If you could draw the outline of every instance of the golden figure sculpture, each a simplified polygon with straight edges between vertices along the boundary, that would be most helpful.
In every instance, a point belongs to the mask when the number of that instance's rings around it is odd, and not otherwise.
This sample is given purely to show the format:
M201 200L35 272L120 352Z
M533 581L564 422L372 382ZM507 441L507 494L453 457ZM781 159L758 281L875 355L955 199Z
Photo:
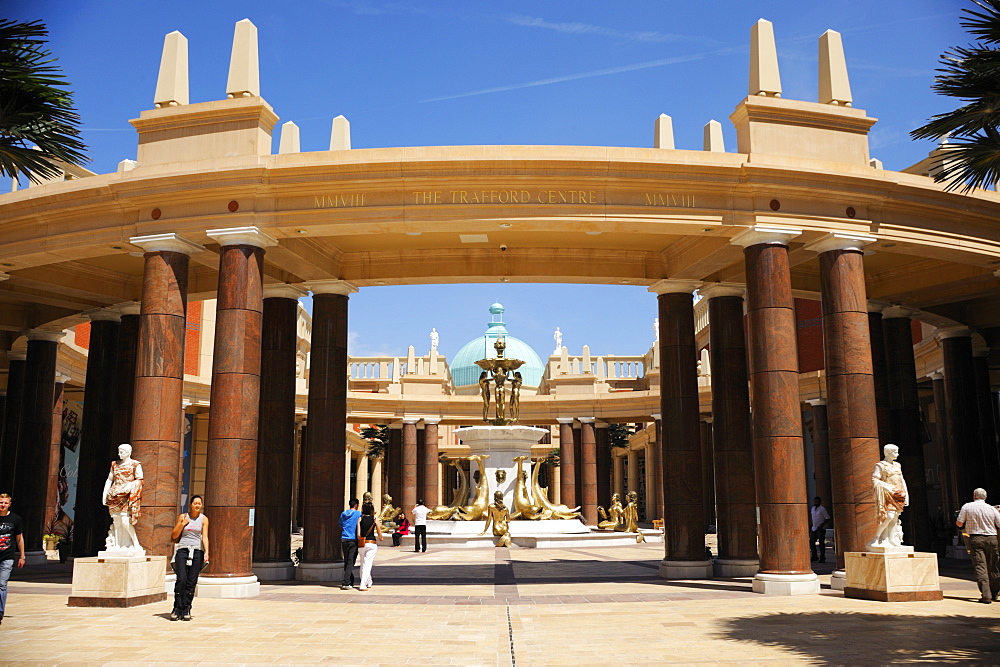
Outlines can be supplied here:
M495 547L511 547L511 540L509 532L509 522L511 517L507 508L503 501L503 493L497 490L494 494L494 503L489 506L486 518L486 522L484 529L480 535L484 535L492 523L494 537L499 538Z
M496 416L497 420L506 423L506 414L505 385L507 381L508 370L502 366L498 366L493 372L493 376ZM498 348L501 353L503 352Z
M450 505L437 506L428 514L428 518L434 520L447 520L453 518L466 501L468 496L468 481L466 473L460 463L468 459L460 458L452 459L447 463L455 468L459 478L458 486L454 490L452 500Z
M517 422L519 414L519 399L520 389L524 379L519 371L515 371L510 382L511 388L509 405L507 411L510 422Z
M392 504L392 497L388 494L384 494L382 498L382 508L378 516L378 520L383 526L383 528L390 528L394 530L395 525L394 521L400 510L400 508L395 508Z
M485 370L481 372L479 380L480 391L483 403L483 421L488 423L489 419L490 389L490 380L487 372Z
M362 496L362 506L365 504L371 504L374 506L372 493L369 491L365 491Z
M598 506L598 513L605 520L598 522L598 528L609 530L622 531L625 529L623 517L624 511L623 507L621 503L620 494L614 493L611 498L611 503L606 513L603 507Z
M479 480L477 484L475 496L471 505L459 507L454 516L456 519L469 521L482 520L486 515L489 504L488 500L489 496L489 481L487 477L485 468L484 461L490 455L484 455L476 454L469 457L469 460L475 460L478 466L479 476Z
M513 458L517 465L516 478L513 499L513 506L514 512L511 519L543 520L552 518L552 512L540 505L533 504L528 497L526 480L528 475L523 469L523 462L530 457L522 455Z
M575 519L580 516L579 507L571 508L563 504L556 504L551 502L548 497L547 489L541 488L537 480L542 466L546 463L546 459L538 459L535 463L532 473L532 493L537 503L550 512L550 518L555 519Z
M635 533L637 536L636 543L641 543L645 542L644 536L639 532L638 523L638 514L637 493L634 491L629 491L626 497L627 503L624 510L624 521L625 525L624 532Z
M475 362L483 371L479 379L480 391L483 401L484 421L496 425L506 425L515 423L517 419L516 408L512 411L508 409L505 385L511 377L512 391L511 401L519 404L519 392L521 379L510 374L525 363L521 360L504 358L505 342L502 338L498 338L494 345L497 354L495 358L479 360ZM494 420L489 419L490 384L492 381L495 406L495 416Z

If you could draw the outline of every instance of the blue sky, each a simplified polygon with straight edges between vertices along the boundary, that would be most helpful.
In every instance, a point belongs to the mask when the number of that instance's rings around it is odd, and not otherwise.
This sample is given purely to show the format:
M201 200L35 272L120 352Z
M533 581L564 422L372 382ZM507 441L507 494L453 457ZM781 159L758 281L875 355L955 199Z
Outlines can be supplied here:
M75 91L94 172L110 172L121 159L136 157L136 138L127 121L151 106L164 34L179 29L189 40L191 103L223 98L234 22L249 17L259 28L261 93L281 118L301 126L303 152L328 148L331 118L342 113L351 121L353 148L422 145L519 144L651 146L654 119L661 113L672 115L677 148L701 149L702 126L713 118L723 123L727 150L735 151L735 135L727 117L746 94L750 27L759 17L773 21L785 98L815 101L817 94L817 39L827 28L842 32L855 105L879 120L871 134L871 153L892 170L920 161L933 146L908 140L908 132L932 114L950 110L955 103L930 91L939 55L947 48L970 41L958 25L960 10L972 3L955 0L842 0L838 2L632 1L471 2L458 1L194 2L0 0L5 16L24 20L41 18L50 26L52 48ZM449 357L484 329L494 299L505 304L508 329L544 355L553 349L552 331L559 326L572 353L587 343L595 354L643 354L651 344L656 297L635 286L474 285L366 288L351 298L351 354L405 354L407 344L426 353L432 326L441 334L441 351Z

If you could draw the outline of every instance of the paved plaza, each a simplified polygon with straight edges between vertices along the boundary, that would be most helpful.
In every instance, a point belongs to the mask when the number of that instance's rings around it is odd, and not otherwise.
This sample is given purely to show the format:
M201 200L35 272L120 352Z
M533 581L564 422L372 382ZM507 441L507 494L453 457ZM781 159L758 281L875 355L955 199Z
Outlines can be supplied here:
M663 545L553 550L509 549L433 550L421 554L381 545L373 574L373 589L341 591L339 585L290 582L263 585L260 597L244 600L196 599L193 622L169 621L170 601L128 609L67 608L71 566L54 563L17 572L10 584L8 615L0 629L2 663L95 664L194 664L275 663L518 665L680 663L781 663L1000 662L1000 604L981 605L968 563L941 560L943 602L883 603L848 599L828 588L831 563L819 564L824 590L819 596L767 597L752 593L750 579L668 582L656 576Z

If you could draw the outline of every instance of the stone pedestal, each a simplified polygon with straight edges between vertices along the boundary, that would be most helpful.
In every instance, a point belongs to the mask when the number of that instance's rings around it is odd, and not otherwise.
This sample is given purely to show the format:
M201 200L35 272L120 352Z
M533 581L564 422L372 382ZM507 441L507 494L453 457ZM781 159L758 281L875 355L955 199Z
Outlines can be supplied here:
M768 595L779 595L783 596L816 594L820 593L820 583L816 573L802 574L784 574L756 573L753 582L753 592Z
M846 552L846 584L844 590L844 597L892 602L942 600L943 596L938 578L937 555L933 553L921 552L890 551L884 553L862 552Z
M831 589L843 591L846 586L846 570L835 570L831 575Z
M77 607L131 607L165 600L167 596L164 583L166 568L166 556L147 556L143 557L104 559L96 557L76 558L74 562L71 594L67 605Z
M513 458L520 456L530 456L531 446L540 441L542 437L548 433L547 429L525 426L474 426L456 429L452 431L470 448L472 454L490 455L483 461L491 491L502 491L505 505L514 513L513 497L517 474L517 465ZM523 470L527 475L527 495L531 499L531 461L527 460L523 462ZM479 466L474 462L470 462L469 479L473 488L472 476ZM504 482L499 482L496 475L497 471L504 471Z

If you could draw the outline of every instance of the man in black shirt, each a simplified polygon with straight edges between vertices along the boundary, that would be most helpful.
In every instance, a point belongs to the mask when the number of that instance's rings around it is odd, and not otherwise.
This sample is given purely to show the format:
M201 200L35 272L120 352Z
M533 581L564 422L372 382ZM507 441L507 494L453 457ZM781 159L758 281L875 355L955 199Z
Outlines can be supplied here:
M2 623L5 609L7 594L7 584L16 559L18 569L23 567L25 563L25 554L20 517L10 511L12 499L8 493L0 494L0 623Z

